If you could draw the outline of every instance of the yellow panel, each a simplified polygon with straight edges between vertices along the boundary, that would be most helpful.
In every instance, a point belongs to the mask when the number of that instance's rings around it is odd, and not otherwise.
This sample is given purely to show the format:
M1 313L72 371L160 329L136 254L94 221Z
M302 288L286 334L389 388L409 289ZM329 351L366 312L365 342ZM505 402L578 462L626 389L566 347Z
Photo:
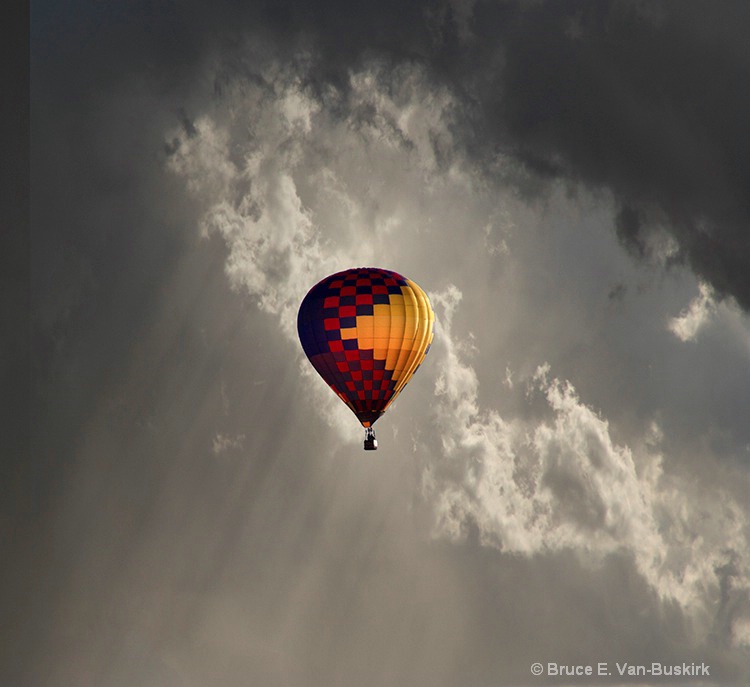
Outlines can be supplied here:
M346 328L340 330L342 340L354 339L357 338L357 328Z
M403 349L402 343L404 339L392 337L394 338L389 339L388 345L389 347L389 354L393 352L399 355ZM393 368L397 366L397 362L394 362ZM393 369L392 367L387 369Z
M374 317L370 315L364 315L356 317L356 326L358 345L360 349L374 349Z
M417 304L413 290L408 286L401 286L402 296L401 298L404 304L404 314L409 305L409 312L413 313ZM410 346L405 346L400 349L399 354L394 366L399 375L398 379L402 379L402 373L410 356ZM412 316L411 323L407 323L407 318L404 316L399 346L404 338L413 339L416 323Z
M385 360L385 369L390 369L388 365L389 347L391 332L391 318L393 313L393 309L390 303L388 305L384 304L378 304L374 305L374 313L375 317L374 324L374 335L375 339L374 358L378 360Z
M389 338L391 325L390 317L386 318L380 316L373 319L373 336L376 338Z
M386 357L385 370L394 370L398 360L400 350L393 345L389 345Z
M403 319L392 327L391 334L388 344L388 355L386 361L386 369L393 370L398 366L398 362L401 354L403 337Z
M408 379L424 357L424 349L432 337L432 324L435 316L424 293L414 282L408 282L408 286L401 287L402 294L389 294L389 305L377 304L373 306L373 316L361 316L357 318L357 336L361 348L372 348L374 359L385 360L385 368L393 372L392 379L397 382L391 401L398 395Z
M404 315L404 299L403 295L395 294L389 294L389 304L391 315Z
M413 282L407 280L414 296L414 301L417 312L417 324L414 339L410 346L411 352L404 366L404 370L400 372L394 392L393 399L401 391L425 357L425 351L433 337L434 313L430 305L429 300L423 290Z
M432 313L426 294L416 284L410 283L414 289L420 315L420 325L416 334L413 349L412 356L408 362L407 367L408 376L410 377L424 358L424 351L427 346L427 338L432 334L432 326L431 315L434 319L434 313Z
M386 304L377 304L373 306L374 318L374 328L373 332L374 342L374 358L378 360L387 360L388 343L390 338L391 320L391 306Z

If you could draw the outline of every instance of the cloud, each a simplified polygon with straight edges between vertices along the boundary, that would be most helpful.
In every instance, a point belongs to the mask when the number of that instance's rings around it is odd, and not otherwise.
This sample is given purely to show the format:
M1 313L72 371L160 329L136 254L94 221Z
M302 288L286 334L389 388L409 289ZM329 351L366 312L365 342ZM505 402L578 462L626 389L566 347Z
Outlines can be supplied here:
M638 252L656 226L665 229L679 248L678 256L715 289L718 296L734 295L745 310L750 306L750 282L745 268L750 252L747 236L748 210L745 191L750 185L750 165L746 154L749 133L742 123L750 114L746 88L740 86L750 78L750 56L737 27L748 22L748 7L742 3L729 3L720 18L698 3L686 8L662 3L658 14L643 12L644 3L543 3L494 6L478 2L473 9L474 49L489 66L502 56L502 67L477 70L472 80L485 124L498 146L541 175L610 190L632 219L620 236ZM573 20L578 29L574 38L567 29Z
M243 449L246 436L243 434L239 434L233 437L218 432L214 437L212 444L212 453L216 456L229 452L239 451Z
M193 119L168 134L168 167L184 181L203 209L201 224L204 236L220 236L228 250L225 271L234 289L252 297L285 339L296 346L296 311L308 287L327 274L356 264L386 264L407 273L439 263L445 268L431 274L430 296L438 313L437 332L426 374L436 393L431 412L437 433L429 437L399 425L398 413L389 418L395 435L411 437L415 458L422 471L422 491L434 519L434 536L459 542L475 531L482 546L536 560L573 551L582 565L603 571L612 557L627 557L658 600L683 610L701 642L712 637L732 648L746 645L750 580L747 509L719 479L702 481L680 468L681 458L654 415L643 432L622 432L586 402L570 381L553 375L553 366L530 360L549 337L578 342L592 302L608 308L609 317L632 302L636 277L624 270L617 278L620 289L602 289L598 279L607 266L625 264L620 249L582 234L537 248L547 235L533 228L540 218L503 184L460 145L465 107L449 90L436 88L429 71L418 65L397 67L375 58L349 73L346 87L311 85L309 67L255 55L251 73L244 69L224 75L221 88ZM508 309L506 326L530 327L537 350L509 351L497 386L519 398L527 386L526 410L503 402L502 394L481 389L489 362L479 342L498 335L502 321L481 335L489 291L501 282L482 282L482 260L492 274L504 269L502 285L516 290L508 302L493 295L493 305ZM298 362L312 406L346 443L353 440L359 428L299 352ZM739 310L718 305L708 284L695 302L668 325L676 336L689 341L713 318L742 332ZM642 254L658 266L670 268L680 250L672 233L663 226L642 241ZM551 308L549 295L544 289L569 289L570 307L552 306L547 326L538 311ZM663 333L665 310L661 304L638 316L657 319ZM216 434L213 452L232 449L223 434ZM481 334L462 335L472 312ZM556 196L554 215L564 225L564 200ZM476 289L468 300L450 278ZM580 210L569 210L571 224L581 224ZM465 231L473 230L482 240L467 244ZM513 162L506 162L504 180L513 179ZM602 370L605 360L592 360L593 370Z
M669 329L683 342L691 341L695 339L700 329L708 323L716 306L710 287L702 283L699 286L700 293L679 316L671 319L668 324Z
M419 254L418 232L426 230L423 208L426 194L439 195L445 186L463 195L469 179L450 158L451 134L445 120L450 116L451 100L445 92L433 89L419 67L391 70L376 60L351 75L347 90L318 94L306 84L306 70L255 54L253 74L234 73L223 78L222 92L196 119L167 132L168 168L183 180L204 211L201 222L203 236L220 235L229 250L225 270L233 288L254 298L262 311L272 315L286 338L297 345L296 319L298 306L308 289L327 274L356 265L383 264L400 268L391 258L404 259L410 249ZM318 379L313 380L317 408L347 437L352 425L348 412ZM315 378L312 369L300 355L300 369L307 378ZM403 222L411 222L410 231L404 232ZM382 170L371 175L373 165Z
M309 285L336 269L420 252L419 232L439 231L442 238L450 237L447 215L431 226L420 209L426 196L439 207L473 195L472 215L486 237L482 249L494 259L513 257L506 239L516 228L509 207L483 201L483 172L456 150L452 125L461 118L460 107L447 91L435 91L424 70L418 67L390 71L378 59L351 73L347 88L322 94L307 86L306 72L268 60L249 78L241 76L225 81L221 96L195 121L170 134L172 152L168 164L204 202L203 232L221 236L229 250L225 271L235 288L254 297L262 311L273 316L287 339L296 342L296 309ZM424 492L434 506L438 533L459 540L475 525L482 544L528 557L571 550L592 563L622 551L632 557L639 573L662 599L680 604L706 627L713 627L722 585L720 571L732 560L732 573L725 582L741 600L750 588L747 511L720 487L701 489L688 477L665 472L658 425L654 421L647 435L632 438L630 446L614 441L608 421L586 404L570 382L553 377L550 365L539 365L526 380L532 405L543 401L538 417L505 416L480 401L479 375L466 359L478 346L453 334L453 323L463 296L454 284L430 293L440 318L430 363L436 373L434 419L441 428L437 460L425 462ZM309 387L321 415L344 436L350 436L351 418L300 357L300 368L312 381ZM675 335L693 337L712 309L707 285L699 302L669 324ZM743 643L744 602L732 604L720 634ZM650 254L665 263L676 250L669 232L650 238ZM502 382L510 392L521 387L524 379L507 364ZM366 172L370 164L380 169L375 179ZM377 202L387 195L388 208Z
M425 65L435 85L451 90L463 111L453 127L454 141L489 173L496 171L524 192L539 192L546 178L613 194L620 209L632 218L618 234L640 256L653 234L665 232L672 241L672 260L686 262L702 280L712 285L718 298L734 297L746 311L750 306L750 284L745 267L750 256L746 229L750 216L745 191L750 186L749 137L745 123L750 117L750 102L745 85L750 77L750 59L744 34L739 28L750 20L745 2L727 2L724 13L714 13L698 2L686 8L668 3L618 2L496 2L478 1L411 5L408 12L386 6L374 16L367 7L347 14L346 39L341 38L341 8L337 3L323 4L306 26L321 54L311 79L345 81L348 69L375 54L398 65L411 61ZM299 29L303 14L297 3L289 3L284 25L289 36Z
M477 684L521 683L525 678L500 672L540 646L580 657L579 626L604 647L636 658L688 636L682 622L730 649L750 642L748 614L746 365L750 342L747 318L726 296L747 306L747 8L728 1L720 14L696 4L501 2L452 0L441 3L260 3L217 0L211 3L97 9L76 2L69 12L38 11L34 31L35 256L37 439L51 469L35 467L29 505L55 500L38 522L62 536L43 539L51 561L16 607L34 641L24 653L38 676L56 674L129 675L169 646L185 658L186 681L226 668L238 684L276 670L276 659L263 650L196 655L195 631L284 647L302 682L352 682L377 647L388 682L408 662L414 683L449 684L473 665ZM439 316L436 342L426 364L385 420L378 461L347 460L360 428L301 357L294 329L296 307L308 286L331 271L358 264L390 265L431 291ZM311 411L335 427L340 446L326 434L310 436ZM690 265L713 295L682 308L700 287L682 265ZM14 567L25 581L36 541L23 535L30 556ZM228 599L213 617L200 619L216 592ZM412 486L421 469L427 503L418 503ZM550 602L547 615L529 598L540 593ZM207 238L194 246L195 216ZM426 542L432 514L439 542ZM205 460L236 454L253 460Z
M284 335L296 342L296 318L298 306L310 286L348 262L357 262L357 251L323 250L320 234L299 196L293 173L310 130L310 120L318 106L303 93L290 74L281 74L275 83L234 83L241 92L229 93L230 107L199 117L189 130L176 130L169 136L174 149L168 160L168 168L185 179L189 190L202 200L205 212L201 223L204 236L219 234L229 249L225 270L233 287L255 298L261 310L275 316ZM345 427L347 417L330 396L328 389L313 385L318 392L316 397L334 426ZM240 151L231 127L240 126L257 132ZM309 378L313 377L305 360L300 362L300 370ZM221 120L226 111L232 112L228 119Z
M320 2L312 13L307 3L291 0L280 5L219 0L207 7L195 5L149 13L146 32L139 11L103 13L88 18L83 6L66 16L40 12L35 31L36 42L57 47L72 30L82 49L53 66L64 74L80 74L79 91L114 78L122 80L157 66L165 81L183 89L185 81L206 76L199 70L207 58L229 53L239 69L249 68L238 53L249 42L305 69L305 85L323 98L327 92L357 90L349 76L376 58L395 70L418 65L436 88L450 91L462 112L451 128L454 144L469 153L476 164L515 182L523 193L539 192L549 179L611 193L628 220L618 235L639 256L656 227L666 231L675 244L674 260L685 261L720 297L733 296L747 311L750 297L747 189L750 185L747 82L750 77L750 56L744 31L750 10L745 2L727 0L719 13L700 3L683 4L616 0L569 3L479 0L409 3ZM98 42L85 40L96 25ZM289 99L285 115L294 114L294 103ZM514 161L514 174L509 173L507 161Z
M654 422L635 448L615 443L607 420L582 401L571 383L552 377L549 365L540 365L528 383L530 397L542 396L546 410L542 419L504 419L496 410L483 408L478 400L479 381L473 367L464 361L451 327L462 293L452 285L443 292L430 296L440 309L437 365L441 372L435 384L435 421L440 428L441 458L427 466L422 487L436 512L436 534L460 541L475 527L481 543L508 553L535 556L570 550L593 565L611 554L624 552L632 557L640 574L665 602L677 602L695 622L704 638L715 632L736 645L745 645L750 600L750 519L746 507L720 488L701 486L688 477L664 472L660 427Z

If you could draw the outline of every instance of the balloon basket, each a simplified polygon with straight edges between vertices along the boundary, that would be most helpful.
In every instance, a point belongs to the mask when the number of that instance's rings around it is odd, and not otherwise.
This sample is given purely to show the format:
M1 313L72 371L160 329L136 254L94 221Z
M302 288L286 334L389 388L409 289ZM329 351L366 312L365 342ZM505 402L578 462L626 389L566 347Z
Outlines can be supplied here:
M373 428L365 428L364 450L377 450L378 444Z

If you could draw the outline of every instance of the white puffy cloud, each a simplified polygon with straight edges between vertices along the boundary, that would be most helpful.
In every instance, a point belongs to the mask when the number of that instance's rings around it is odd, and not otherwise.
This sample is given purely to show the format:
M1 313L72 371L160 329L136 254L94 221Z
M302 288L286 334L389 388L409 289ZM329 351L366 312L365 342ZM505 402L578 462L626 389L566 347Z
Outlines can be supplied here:
M710 286L705 283L699 283L700 293L679 316L669 319L668 328L683 342L691 341L695 339L700 329L708 323L716 307Z
M296 341L296 318L298 306L310 286L326 275L348 265L367 261L367 250L360 246L323 248L323 239L310 211L301 201L294 175L303 154L303 148L311 146L314 136L311 122L318 109L316 103L306 96L292 75L277 76L272 97L260 84L239 84L236 91L228 95L229 103L221 102L214 113L202 115L194 124L194 132L176 131L171 137L178 142L169 162L171 170L185 178L189 189L205 202L206 211L201 223L204 235L220 234L229 249L225 270L233 287L256 298L260 309L277 317L281 330L288 338ZM339 406L326 387L314 382L310 387L316 395L316 404L333 426L342 430L349 425L347 411ZM321 194L335 195L338 179L328 170L324 169L317 174L322 183ZM254 133L239 144L235 130L238 126ZM300 361L300 371L312 380L313 374L306 361Z
M460 540L475 525L482 543L505 552L531 556L566 550L578 552L582 560L594 563L615 552L630 554L643 578L663 599L677 602L694 620L703 636L715 631L730 592L733 600L726 638L740 645L747 643L750 583L750 521L746 506L718 487L702 487L685 476L665 474L660 451L661 429L653 422L637 447L620 446L613 440L608 421L581 400L572 383L552 377L549 364L540 365L529 382L529 394L543 396L548 417L533 420L505 419L496 410L480 407L478 374L463 358L451 326L462 293L454 286L431 296L440 309L438 353L441 373L435 384L437 422L441 429L442 456L425 471L424 489L436 512L436 534Z
M420 258L419 236L432 231L431 219L424 211L428 196L448 207L455 205L450 195L463 195L472 179L448 158L452 142L447 122L452 101L446 92L429 88L425 74L418 68L401 67L394 74L377 62L351 75L348 93L329 92L319 101L306 90L296 72L265 59L255 79L236 78L226 85L220 98L190 126L168 133L170 144L169 170L181 177L206 210L201 221L203 235L220 235L229 249L225 270L234 288L255 298L261 310L276 317L285 337L297 344L296 319L298 306L308 289L327 274L356 265L386 265L408 272L408 251ZM347 410L313 372L306 360L300 360L300 369L311 381L317 409L343 436L352 437L353 424ZM344 117L331 112L330 104L343 105Z

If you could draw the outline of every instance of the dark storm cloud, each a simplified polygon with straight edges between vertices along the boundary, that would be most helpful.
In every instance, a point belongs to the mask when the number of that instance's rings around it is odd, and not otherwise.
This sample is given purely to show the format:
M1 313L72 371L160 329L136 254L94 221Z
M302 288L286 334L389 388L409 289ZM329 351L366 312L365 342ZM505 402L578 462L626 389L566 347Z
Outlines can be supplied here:
M723 3L720 12L707 3L570 2L506 3L476 2L462 24L447 6L442 13L421 12L413 29L413 56L428 63L436 78L448 81L468 106L462 143L490 168L497 153L513 157L526 172L543 178L569 180L612 192L622 209L615 220L620 237L639 256L647 255L649 234L656 225L668 230L680 245L676 259L684 260L722 295L733 295L745 309L750 308L750 133L750 57L743 28L750 25L750 10L745 3ZM387 42L368 41L364 45L388 51Z
M620 237L638 256L648 253L648 235L657 224L671 233L680 246L677 255L722 295L733 295L746 311L750 306L749 235L750 213L750 55L744 35L750 23L750 9L745 2L724 2L719 9L707 2L455 2L433 3L298 2L238 3L224 2L176 4L136 2L109 9L37 10L37 46L78 43L74 64L95 80L127 77L134 69L172 89L206 53L229 50L248 34L272 39L280 55L307 46L314 54L315 68L308 71L309 86L320 89L327 83L346 90L348 72L364 57L376 55L397 62L414 61L429 67L434 78L450 85L468 108L461 130L464 146L490 167L497 153L512 157L533 177L569 180L612 192L621 208L616 224Z
M571 4L547 3L520 14L504 40L505 67L499 74L497 101L484 100L490 109L488 115L521 160L551 176L562 176L612 190L622 206L617 227L625 241L642 253L650 223L663 223L678 241L683 258L720 293L734 295L746 310L750 305L750 281L747 268L750 252L750 138L746 124L750 115L750 58L740 27L750 25L750 13L746 4L725 4L719 13L707 3L656 4L612 3ZM483 20L476 27L492 25Z

